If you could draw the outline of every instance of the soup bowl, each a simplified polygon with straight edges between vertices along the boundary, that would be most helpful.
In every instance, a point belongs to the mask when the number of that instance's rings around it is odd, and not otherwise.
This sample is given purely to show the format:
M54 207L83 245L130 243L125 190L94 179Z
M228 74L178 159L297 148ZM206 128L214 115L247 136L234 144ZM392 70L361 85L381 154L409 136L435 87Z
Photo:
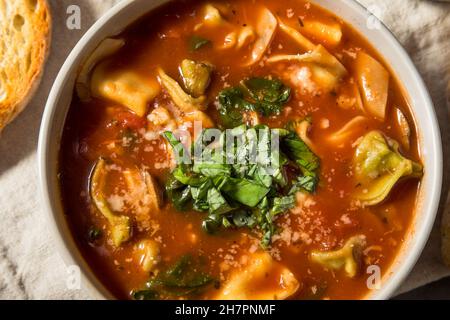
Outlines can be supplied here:
M418 133L420 154L426 170L421 183L414 218L402 248L389 269L383 276L380 286L369 292L367 299L386 299L392 296L414 266L424 247L434 222L440 197L442 174L442 155L440 134L433 106L425 85L408 55L387 28L358 3L351 0L333 1L317 0L312 2L330 11L348 23L368 40L379 53L401 84L412 110ZM39 158L40 181L43 208L47 212L48 224L57 247L66 264L79 266L82 286L95 298L114 298L94 275L92 271L81 255L71 235L63 210L58 179L58 162L62 132L70 104L76 76L81 64L104 38L116 35L144 14L169 1L161 0L123 0L110 10L91 27L78 43L67 58L56 79L47 101L41 127L38 150Z

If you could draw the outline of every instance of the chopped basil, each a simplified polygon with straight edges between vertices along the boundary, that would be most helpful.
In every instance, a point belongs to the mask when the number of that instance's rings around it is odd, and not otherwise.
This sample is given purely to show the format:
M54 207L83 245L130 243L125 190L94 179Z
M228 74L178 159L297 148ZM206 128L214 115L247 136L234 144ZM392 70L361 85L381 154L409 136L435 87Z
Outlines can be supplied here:
M191 52L196 51L205 46L211 44L211 41L209 40L196 35L193 35L189 40L188 42L189 48Z
M181 211L189 208L206 214L202 226L207 233L213 233L220 228L256 228L263 233L261 244L265 249L270 245L272 236L277 232L274 222L275 216L286 212L295 206L295 193L299 191L306 192L314 192L318 181L319 159L299 137L295 132L287 129L272 129L264 125L249 127L241 125L232 129L218 132L219 136L214 139L204 139L213 129L205 129L190 149L201 147L200 154L190 158L189 164L179 163L173 171L166 187L166 192L174 207ZM180 144L169 131L164 134L174 148L178 148ZM287 173L288 166L291 172L298 172L298 178L289 179ZM278 149L271 146L274 135L278 140ZM254 150L259 152L250 162Z

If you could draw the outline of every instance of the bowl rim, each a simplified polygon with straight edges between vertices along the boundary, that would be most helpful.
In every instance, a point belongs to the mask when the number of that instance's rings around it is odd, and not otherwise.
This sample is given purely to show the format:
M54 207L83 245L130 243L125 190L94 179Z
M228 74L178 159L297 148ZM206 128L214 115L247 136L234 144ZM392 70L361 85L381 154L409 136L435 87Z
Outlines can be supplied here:
M78 265L81 269L80 278L82 286L96 299L114 298L112 295L94 274L92 270L80 253L76 246L74 251L74 242L72 234L63 236L63 227L57 216L59 214L54 208L54 201L62 201L50 193L51 179L51 170L48 165L49 161L49 146L55 138L51 134L53 121L58 108L58 104L63 90L70 76L70 71L77 58L87 47L106 23L135 2L135 0L122 0L111 8L93 24L77 43L65 60L53 84L46 103L40 127L38 147L38 160L40 195L48 226L58 252L66 265ZM432 188L425 191L432 196L420 210L424 212L424 217L421 225L416 227L412 236L415 241L409 247L410 252L402 256L401 264L396 274L389 274L387 279L383 279L382 288L373 293L367 295L372 299L386 299L392 296L395 290L400 286L411 271L419 258L428 239L436 217L441 193L442 181L442 144L439 126L434 107L427 88L424 82L408 54L393 34L379 19L380 25L379 31L389 46L393 48L398 56L406 66L420 90L420 96L430 122L426 134L430 136L432 143L428 152L433 155L433 167L428 169L434 181ZM363 17L367 19L373 15L364 6L355 0L341 0L344 6L356 11ZM389 66L393 63L385 59ZM405 88L405 95L410 94ZM170 1L162 0L162 4ZM328 10L319 3L318 5ZM142 15L150 12L146 11ZM396 259L400 256L399 252ZM312 2L321 2L316 0Z

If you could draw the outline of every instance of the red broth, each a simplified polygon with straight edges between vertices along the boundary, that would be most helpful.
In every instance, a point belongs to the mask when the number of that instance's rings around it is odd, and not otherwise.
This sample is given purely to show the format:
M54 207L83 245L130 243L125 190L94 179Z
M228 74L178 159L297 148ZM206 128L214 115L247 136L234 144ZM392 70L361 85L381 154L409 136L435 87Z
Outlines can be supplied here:
M291 88L291 96L279 115L261 118L261 122L273 128L283 128L290 120L310 117L312 125L308 136L320 161L319 184L315 193L300 195L300 204L275 218L278 231L268 249L261 249L258 230L243 228L222 228L214 234L203 232L202 221L207 214L191 210L180 212L165 198L159 212L151 212L150 226L133 229L132 237L118 247L111 243L108 222L95 206L89 191L89 181L95 164L100 157L107 159L111 169L105 184L104 193L116 214L122 211L134 221L139 218L126 208L117 193L127 187L121 172L132 167L144 168L155 179L161 191L170 174L168 146L162 137L146 139L146 135L153 132L147 116L140 117L121 104L108 99L96 98L82 102L75 92L65 125L61 148L59 168L63 204L74 237L80 250L96 275L115 297L122 299L132 298L132 292L145 288L145 283L160 274L186 253L202 259L202 271L214 278L214 283L193 294L159 297L215 299L238 270L244 270L255 258L255 252L268 252L277 267L260 281L246 283L243 290L265 292L277 291L279 268L287 268L297 281L297 289L286 298L293 299L360 299L371 293L366 283L369 276L366 271L369 265L379 266L382 275L388 274L390 266L407 238L414 212L420 179L405 179L398 182L383 202L369 206L355 206L352 195L355 191L354 169L351 164L359 138L374 129L399 142L403 138L396 119L397 108L405 115L411 131L409 148L401 144L400 151L403 156L420 163L419 149L414 121L401 85L390 75L386 115L383 121L353 106L344 110L337 100L353 88L356 80L355 57L359 52L365 52L382 63L381 59L365 38L336 16L306 1L294 0L271 1L234 0L221 2L217 7L231 29L256 24L260 10L265 7L285 23L300 31L315 44L321 44L344 65L348 72L340 81L338 86L330 92L311 92L290 81L286 73L296 62L268 63L263 60L272 55L305 53L297 43L278 28L261 63L245 66L251 50L251 42L240 49L221 49L226 35L225 28L202 27L194 31L203 18L204 1L172 2L150 13L124 31L120 38L125 39L125 46L110 58L110 69L130 70L144 77L157 79L156 68L160 67L175 79L180 80L178 68L183 59L206 61L214 66L211 82L205 94L208 107L205 112L217 127L220 123L217 107L217 96L224 88L238 85L241 80L251 77L276 77ZM342 268L328 268L311 260L311 251L318 250L322 252L339 249L353 235L364 235L366 244L362 249L358 274L350 278ZM136 246L142 239L152 239L159 247L159 262L151 271L143 270ZM339 26L343 38L335 45L303 29L310 21ZM367 117L343 143L330 143L330 137L356 116ZM166 90L162 91L148 103L146 116L157 107L173 104ZM191 51L187 42L194 34L211 42L195 51Z

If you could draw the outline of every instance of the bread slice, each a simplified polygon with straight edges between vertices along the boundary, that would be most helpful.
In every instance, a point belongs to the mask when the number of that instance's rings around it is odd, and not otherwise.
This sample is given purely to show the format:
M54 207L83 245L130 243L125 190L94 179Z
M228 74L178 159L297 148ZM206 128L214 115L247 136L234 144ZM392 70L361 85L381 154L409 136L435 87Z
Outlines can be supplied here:
M0 131L22 111L36 90L41 78L45 61L49 51L51 30L51 18L48 3L44 0L0 0Z

